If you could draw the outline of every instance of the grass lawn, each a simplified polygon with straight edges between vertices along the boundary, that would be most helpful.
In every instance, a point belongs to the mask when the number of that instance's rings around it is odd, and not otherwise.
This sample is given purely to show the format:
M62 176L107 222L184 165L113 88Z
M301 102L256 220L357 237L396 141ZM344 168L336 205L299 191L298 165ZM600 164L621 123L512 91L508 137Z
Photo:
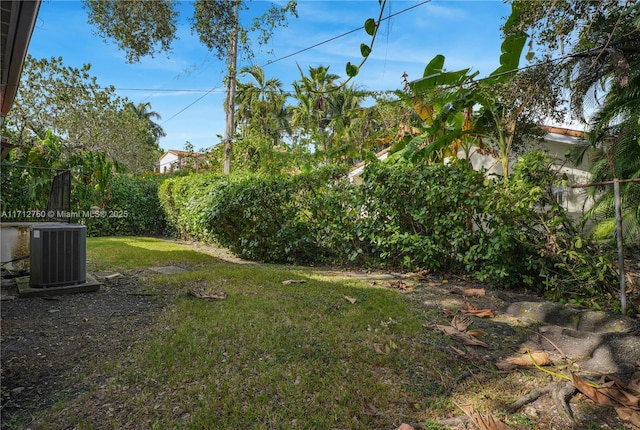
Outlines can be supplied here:
M149 428L238 429L243 428L392 429L404 422L425 422L431 413L451 409L444 387L463 371L440 349L420 340L426 338L424 326L434 315L412 311L410 302L397 291L369 285L366 281L324 276L321 271L287 266L231 264L174 242L145 238L95 238L87 240L88 263L92 270L141 271L146 291L168 300L168 304L157 318L145 341L126 351L99 359L92 365L93 376L100 380L89 393L58 406L40 421L44 428ZM168 275L142 272L150 267L168 265L189 268L185 272ZM192 288L207 293L226 292L225 300L207 301L187 295ZM307 281L303 283L282 284L290 279ZM345 296L357 300L353 304Z
M77 323L63 318L55 321L79 327L78 338L83 338L94 322L108 324L92 338L112 339L113 348L95 348L91 342L79 346L83 363L61 364L72 371L63 382L63 393L52 395L53 406L36 410L31 417L18 411L6 428L67 429L395 429L405 422L421 429L441 429L443 422L459 422L453 428L466 428L458 405L470 404L478 411L492 415L515 428L549 428L549 422L560 422L555 405L543 402L531 412L506 413L507 406L530 391L547 385L555 379L535 368L500 371L494 366L495 358L510 355L530 331L498 321L473 320L474 328L481 328L489 348L466 347L444 335L434 324L448 324L452 318L443 314L442 309L460 310L467 299L452 298L450 284L440 278L426 282L407 295L390 282L373 284L365 277L323 269L259 264L244 264L227 260L223 252L176 242L149 238L91 238L87 245L87 263L91 272L121 272L120 281L106 285L102 292L86 297L101 312L107 298L110 304L135 297L126 311L108 308L105 316L87 317ZM580 418L591 428L620 428L610 407L605 411L587 406ZM136 307L141 297L156 304L138 318ZM166 275L149 269L159 266L178 266L185 271ZM190 291L211 296L226 293L225 299L207 300L191 295ZM63 311L50 314L65 316ZM597 415L606 421L595 421Z

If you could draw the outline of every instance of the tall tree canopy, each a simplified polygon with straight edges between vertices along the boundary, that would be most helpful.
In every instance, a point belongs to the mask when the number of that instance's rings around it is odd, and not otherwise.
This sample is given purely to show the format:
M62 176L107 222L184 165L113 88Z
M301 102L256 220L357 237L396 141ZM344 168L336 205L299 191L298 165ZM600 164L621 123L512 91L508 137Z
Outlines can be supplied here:
M227 99L225 103L226 123L224 140L225 152L224 171L229 174L231 163L232 141L235 130L235 98L237 61L238 51L250 57L252 43L251 34L256 34L255 41L262 45L267 42L276 27L286 25L286 19L289 14L296 16L297 0L289 0L284 4L272 2L267 12L254 18L250 25L242 26L240 20L240 10L248 9L247 2L238 0L197 0L193 2L194 8L193 15L190 20L192 31L198 34L200 41L221 59L226 58L228 67L227 90ZM128 61L134 62L147 55L152 56L158 52L168 52L176 35L178 17L177 2L173 0L158 0L150 2L139 2L104 0L85 0L85 6L89 13L89 22L96 26L98 34L105 38L113 38L126 53Z
M46 130L50 130L62 140L63 157L87 150L106 154L107 158L125 167L128 171L136 173L152 170L159 152L153 132L149 127L149 119L139 117L131 102L116 95L113 87L102 88L90 74L90 65L84 65L81 69L64 66L62 58L41 59L37 60L28 56L22 76L22 84L11 112L5 125L17 143L27 147L29 142L41 138Z
M129 62L137 62L144 56L170 52L172 43L175 40L179 17L178 2L174 0L159 0L139 2L104 0L84 0L84 5L88 12L90 24L95 26L97 34L106 39L113 39L125 53ZM281 2L272 2L268 10L262 15L254 18L248 26L241 26L235 9L248 10L247 2L235 0L195 0L193 4L193 14L189 19L192 31L197 34L204 45L221 59L227 57L234 32L239 30L240 48L245 54L250 55L252 42L250 35L254 33L257 43L266 43L275 28L286 24L286 18L288 14L296 15L297 1L288 0L283 6Z
M531 53L535 52L540 61L553 60L556 67L564 71L565 81L571 91L572 111L577 118L585 119L585 110L592 111L597 107L598 101L608 90L613 80L624 86L630 82L630 73L640 67L640 3L629 0L602 0L595 2L588 0L541 0L537 1L513 0L514 7L522 11L519 18L512 26L510 31L525 31L531 35Z
M159 139L166 136L164 129L156 122L153 120L161 120L161 115L151 109L152 107L150 102L144 102L136 105L130 104L129 106L135 113L137 117L147 123L147 128L150 134L149 145L156 146L159 144Z

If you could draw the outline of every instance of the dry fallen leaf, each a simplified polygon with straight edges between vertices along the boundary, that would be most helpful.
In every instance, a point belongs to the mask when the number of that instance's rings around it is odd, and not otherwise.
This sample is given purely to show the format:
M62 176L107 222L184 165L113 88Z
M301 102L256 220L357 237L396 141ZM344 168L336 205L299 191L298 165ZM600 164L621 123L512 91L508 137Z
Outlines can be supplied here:
M467 310L463 310L462 313L465 314L470 314L476 316L480 318L494 318L495 316L495 311L491 309L479 309L469 302L466 302Z
M404 282L400 280L396 281L388 282L387 285L390 289L391 288L397 289L403 291L411 291L413 288L413 286L409 285Z
M628 383L625 384L622 380L618 378L613 375L606 375L606 378L611 380L617 385L627 391L640 395L640 386L638 378L640 378L640 372L636 371Z
M442 314L446 317L451 317L455 316L455 313L450 310L446 308L443 308L442 310ZM425 304L428 304L428 302L425 302Z
M351 304L355 304L357 301L357 299L353 297L345 295L344 297L343 295L344 299L345 299L351 303Z
M480 289L472 288L467 288L463 290L463 294L464 296L473 297L484 297L486 293L484 288L478 288Z
M462 316L456 315L455 315L452 320L450 325L460 331L464 331L470 326L472 322L470 318Z
M286 280L282 281L283 286L284 285L297 284L303 284L307 282L306 280Z
M469 288L455 287L449 291L451 292L449 293L455 294L459 294L468 297L484 297L486 293L486 292L484 288Z
M205 293L201 291L191 290L190 289L189 294L197 298L205 300L223 300L227 298L227 294L228 293L224 292Z
M546 352L542 351L537 351L533 352L527 352L520 355L508 357L495 364L500 370L510 370L519 367L526 367L551 365L552 363Z
M428 279L428 274L430 273L426 270L422 270L422 271L414 273L409 274L409 276L411 279L420 280L424 280Z
M439 329L449 336L453 336L455 334L459 332L459 330L454 327L451 326L439 325L436 324L435 327Z
M597 404L606 405L610 405L614 407L619 417L623 420L630 423L636 427L640 428L640 397L635 393L627 391L629 387L616 378L611 379L610 375L605 375L605 379L604 383L597 386L590 384L582 379L577 375L571 372L571 380L573 385L586 396ZM608 377L610 381L606 381Z
M629 422L636 427L640 429L640 412L636 410L629 408L616 407L615 409L617 413L621 420Z
M489 348L489 345L481 341L469 334L465 332L459 332L453 336L453 338L459 341L468 346L478 346L486 348Z
M487 333L484 331L479 329L476 329L472 330L468 330L466 333L476 338L484 336Z
M479 346L487 348L490 346L476 338L482 336L486 333L481 330L473 330L466 332L467 328L473 323L469 317L462 315L455 315L452 320L450 326L434 325L448 336L468 346Z
M455 402L453 403L464 412L471 420L474 423L482 430L512 430L512 428L505 424L501 421L496 419L490 415L484 415L474 410L471 405L461 405Z
M450 326L436 325L436 327L442 331L447 335L452 338L468 346L479 346L483 347L488 348L487 344L477 339L467 332L461 331L454 327Z

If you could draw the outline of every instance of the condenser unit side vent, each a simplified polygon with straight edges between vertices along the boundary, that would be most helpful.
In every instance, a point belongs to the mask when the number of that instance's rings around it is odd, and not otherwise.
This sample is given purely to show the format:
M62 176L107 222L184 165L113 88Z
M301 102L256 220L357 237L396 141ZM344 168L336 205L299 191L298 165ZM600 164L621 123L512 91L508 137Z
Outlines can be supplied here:
M30 286L35 287L48 287L74 285L86 282L86 229L84 225L65 224L50 226L32 226L30 234Z

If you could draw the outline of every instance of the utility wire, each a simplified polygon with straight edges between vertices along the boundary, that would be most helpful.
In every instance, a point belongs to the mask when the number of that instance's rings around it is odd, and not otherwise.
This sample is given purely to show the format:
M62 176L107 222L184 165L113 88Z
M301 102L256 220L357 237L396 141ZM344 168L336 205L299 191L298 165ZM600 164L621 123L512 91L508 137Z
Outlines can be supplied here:
M294 52L278 58L277 59L268 61L265 65L261 66L263 68L267 66L307 51L351 34L364 29L364 25L360 27L356 28L313 45ZM380 22L388 20L396 16L418 7L428 3L432 0L426 0L417 4L404 9L398 12L389 15L381 19Z
M217 88L221 88L219 87L214 87L188 105L166 120L165 120L160 124L162 125L166 124L169 121L179 115L199 101L211 93Z
M480 83L497 77L516 73L536 67L552 64L574 58L579 58L583 56L596 53L603 49L603 46L600 47L592 48L575 53L566 54L559 57L517 68L512 70L494 74L485 77L443 87L444 90L463 87L466 86L476 85ZM364 92L373 95L388 94L403 90L385 90L381 91L366 91ZM351 111L329 117L320 118L319 120L332 120L343 117L349 114ZM272 132L280 132L287 131L287 129L282 127L270 130ZM299 125L307 126L315 124L317 120L309 120L311 121ZM397 103L401 100L391 100L390 103ZM353 110L366 109L362 107L351 109ZM413 82L419 81L419 79L412 81Z
M593 52L599 48L594 49L589 49L582 52L563 55L557 58L548 60L541 63L532 64L508 71L463 83L447 87L452 88L459 87L463 85L475 84L503 75L516 73L537 66L551 64L571 58L578 57L584 53ZM363 29L364 25L305 48L267 62L262 68L275 63L331 42ZM199 92L206 91L206 93L166 120L161 124L164 124L185 111L203 98L221 87L215 87L209 90L163 90L166 91L186 91ZM423 1L382 18L380 22L386 21L394 17L431 2L431 0L425 0ZM388 93L390 90L380 90L378 91L368 91L372 94ZM287 92L283 91L283 94L293 95L294 93L290 91ZM143 90L141 89L131 89L134 90ZM164 91L162 90L153 90L156 91Z
M116 86L115 90L120 91L137 91L160 92L188 92L201 93L213 91L210 89L166 89L144 88L117 88Z
M358 31L362 30L365 26L361 26L323 41L287 55L283 56L271 61L267 62L262 68L274 63L291 57L315 48L322 45L336 40ZM388 20L396 16L423 5L428 3L432 0L426 0L419 3L387 16L381 19L380 22ZM163 124L174 118L215 90L214 87L203 95L162 123Z

